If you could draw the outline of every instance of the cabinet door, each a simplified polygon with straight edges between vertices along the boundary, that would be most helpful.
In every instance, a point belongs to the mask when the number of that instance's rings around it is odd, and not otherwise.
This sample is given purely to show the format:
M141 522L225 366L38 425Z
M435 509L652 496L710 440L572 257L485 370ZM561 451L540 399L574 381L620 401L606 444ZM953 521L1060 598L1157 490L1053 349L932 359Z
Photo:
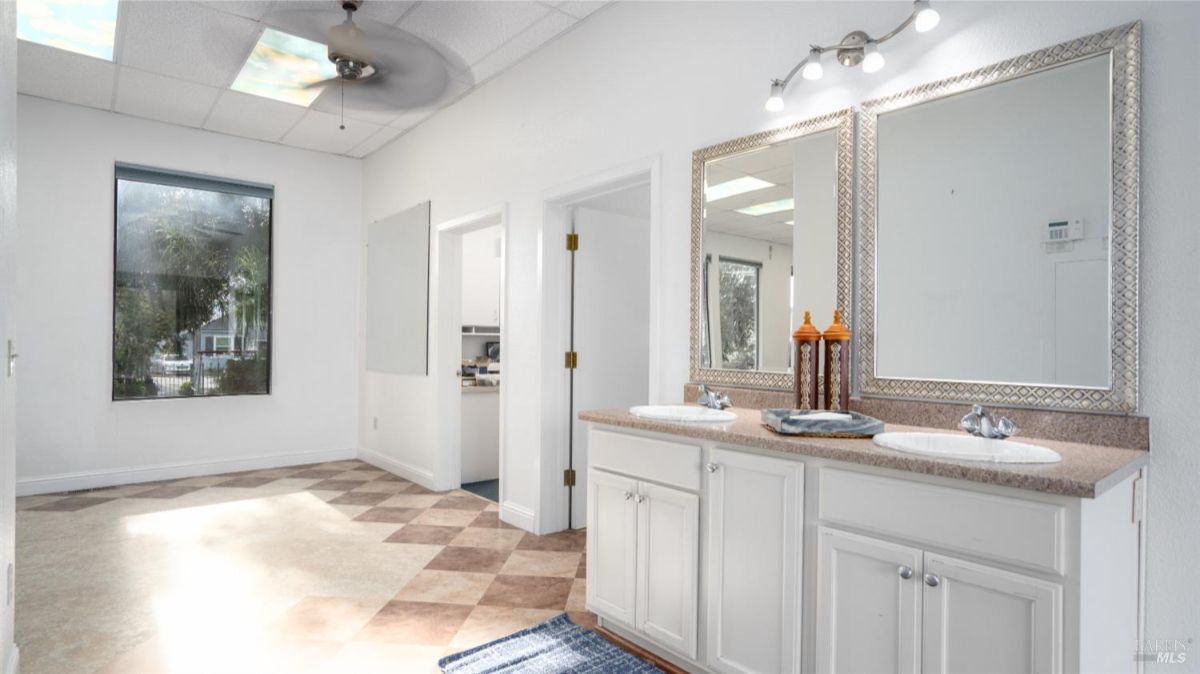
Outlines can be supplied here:
M708 477L707 526L707 663L712 670L734 674L772 674L801 670L800 590L803 513L803 465L798 462L718 449L711 452Z
M644 634L664 646L689 657L695 658L697 624L699 499L695 494L657 485L639 483L638 509L637 594L637 628Z
M916 549L822 527L818 533L817 663L816 670L825 674L897 673L913 674L919 670L919 635L922 585L921 578L921 552Z
M591 470L588 491L587 573L586 594L588 608L610 620L632 627L635 623L638 509L636 504L637 484L634 480L598 470Z
M1047 674L1060 672L1062 667L1062 589L1059 584L938 555L925 553L923 670L928 673L967 674L974 672L992 674L1019 673Z

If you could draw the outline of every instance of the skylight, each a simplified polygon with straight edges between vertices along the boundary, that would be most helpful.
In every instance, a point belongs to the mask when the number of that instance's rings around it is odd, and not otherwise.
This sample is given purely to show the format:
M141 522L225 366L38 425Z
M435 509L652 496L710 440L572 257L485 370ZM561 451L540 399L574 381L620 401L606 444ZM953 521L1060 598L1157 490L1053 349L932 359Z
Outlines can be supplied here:
M774 184L751 176L745 176L739 178L708 186L705 192L706 201L710 202L749 192L774 186Z
M118 0L17 0L17 38L24 40L97 58L112 61L118 8Z
M237 91L307 107L323 92L322 86L306 90L306 86L337 76L336 67L328 60L326 45L268 28L267 27L232 86Z
M758 204L736 210L736 212L747 215L756 216L766 215L782 211L790 210L794 209L794 198L788 198L780 200Z

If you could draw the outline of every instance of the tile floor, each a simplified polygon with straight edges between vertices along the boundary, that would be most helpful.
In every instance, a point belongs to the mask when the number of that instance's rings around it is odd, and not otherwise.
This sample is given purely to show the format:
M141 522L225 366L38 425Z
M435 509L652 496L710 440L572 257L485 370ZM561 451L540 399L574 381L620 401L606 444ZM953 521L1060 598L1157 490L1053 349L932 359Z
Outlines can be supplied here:
M466 492L435 493L364 463L351 461L177 480L66 494L24 497L17 502L17 634L23 674L364 674L435 671L438 657L502 636L567 610L575 621L593 627L595 618L584 610L584 533L571 531L540 538L500 523L496 505Z

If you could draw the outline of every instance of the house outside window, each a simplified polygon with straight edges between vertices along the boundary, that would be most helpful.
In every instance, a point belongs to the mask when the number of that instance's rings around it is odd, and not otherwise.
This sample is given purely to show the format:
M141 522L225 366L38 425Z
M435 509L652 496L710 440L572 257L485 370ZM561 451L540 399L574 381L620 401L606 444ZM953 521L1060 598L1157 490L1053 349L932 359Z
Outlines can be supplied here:
M270 389L272 187L123 164L115 165L114 323L113 328L113 400L256 394L268 394Z

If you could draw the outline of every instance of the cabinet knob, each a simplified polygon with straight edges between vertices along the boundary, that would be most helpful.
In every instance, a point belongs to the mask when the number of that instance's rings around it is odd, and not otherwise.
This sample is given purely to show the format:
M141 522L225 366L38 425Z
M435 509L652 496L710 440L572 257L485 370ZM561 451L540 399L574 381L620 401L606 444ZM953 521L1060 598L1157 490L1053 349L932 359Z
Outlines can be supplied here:
M640 503L644 502L645 498L645 496L639 494L634 497L635 502L640 504Z
M898 573L901 578L907 580L912 578L914 574L913 568L903 565L898 567Z
M713 473L717 472L720 468L719 464L713 463L707 463L705 467L708 472Z
M633 498L633 493L629 491L625 491L627 492L624 492L624 499L627 501Z
M924 576L924 582L930 587L937 587L940 583L940 578L935 574L926 573Z

